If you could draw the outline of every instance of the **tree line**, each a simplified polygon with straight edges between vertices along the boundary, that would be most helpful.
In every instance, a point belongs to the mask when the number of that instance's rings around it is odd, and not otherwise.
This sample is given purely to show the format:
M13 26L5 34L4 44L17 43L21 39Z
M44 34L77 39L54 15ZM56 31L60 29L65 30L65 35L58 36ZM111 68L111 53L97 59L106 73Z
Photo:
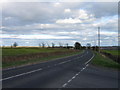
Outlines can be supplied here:
M91 49L97 51L99 50L99 47L97 46L91 46L93 47L89 46L81 46L81 43L77 42L74 43L74 46L71 46L67 43L63 45L62 43L59 43L58 47L57 45L54 44L56 43L51 43L51 45L47 43L43 43L45 42L41 43L41 45L39 42L39 48L66 48L71 49L69 48L76 49ZM15 41L11 46L11 48L16 48L18 45L17 41L16 43Z
M75 42L74 46L71 46L67 43L63 45L62 43L57 43L60 45L56 46L58 45L55 45L55 43L51 43L51 47L50 44L42 42L41 45L39 42L39 47L43 48L47 48L45 47L50 48L69 48L67 49L72 48L77 49L81 49L82 46L81 45L79 42ZM17 41L16 43L15 41L11 46L11 48L16 48L18 45Z

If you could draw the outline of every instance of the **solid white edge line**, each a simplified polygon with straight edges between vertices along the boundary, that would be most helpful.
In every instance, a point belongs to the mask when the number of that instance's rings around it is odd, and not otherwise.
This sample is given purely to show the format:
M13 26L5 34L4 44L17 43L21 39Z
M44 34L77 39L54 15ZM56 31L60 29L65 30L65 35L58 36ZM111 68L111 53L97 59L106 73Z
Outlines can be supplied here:
M91 59L90 59L84 64L87 64L93 59L95 55L93 53L93 57L92 55Z
M64 87L68 84L66 82L62 87Z
M0 81L6 80L20 76L28 74L42 70L41 68L36 70L35 70L24 73L23 73L13 76L2 79L0 79Z

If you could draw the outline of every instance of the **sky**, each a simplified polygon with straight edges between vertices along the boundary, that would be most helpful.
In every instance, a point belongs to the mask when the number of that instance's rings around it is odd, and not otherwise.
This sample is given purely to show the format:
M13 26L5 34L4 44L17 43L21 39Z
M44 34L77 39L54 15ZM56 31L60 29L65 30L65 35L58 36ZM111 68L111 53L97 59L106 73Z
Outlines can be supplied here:
M100 27L100 38L101 46L113 46L118 45L118 3L116 2L10 2L6 3L2 3L2 8L1 10L2 14L0 14L0 25L0 38L3 38L0 42L1 46L10 46L15 42L17 42L19 46L40 46L38 45L44 43L47 45L52 45L52 43L55 43L55 45L60 45L58 44L66 45L67 43L70 45L74 45L75 42L80 42L82 46L84 46L88 43L91 43L92 46L97 45L98 45L98 27Z

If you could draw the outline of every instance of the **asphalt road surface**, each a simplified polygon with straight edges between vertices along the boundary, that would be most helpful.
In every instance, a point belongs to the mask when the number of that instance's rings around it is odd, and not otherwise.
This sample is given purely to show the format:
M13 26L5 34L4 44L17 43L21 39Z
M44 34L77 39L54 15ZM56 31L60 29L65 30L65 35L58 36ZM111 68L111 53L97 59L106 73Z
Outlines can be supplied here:
M42 63L20 67L16 68L8 69L2 71L2 78L0 81L1 83L2 81L2 87L5 88L118 88L118 72L114 70L111 70L97 67L90 65L92 58L94 58L94 55L92 51L90 50L85 50L84 52L78 55L76 55L64 58L54 60Z

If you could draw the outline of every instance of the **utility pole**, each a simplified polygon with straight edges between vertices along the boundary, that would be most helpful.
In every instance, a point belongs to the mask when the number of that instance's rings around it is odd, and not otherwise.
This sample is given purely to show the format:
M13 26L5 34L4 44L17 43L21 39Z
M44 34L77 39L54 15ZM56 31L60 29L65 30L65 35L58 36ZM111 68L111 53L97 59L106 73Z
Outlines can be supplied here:
M98 27L98 50L100 53L100 27Z

